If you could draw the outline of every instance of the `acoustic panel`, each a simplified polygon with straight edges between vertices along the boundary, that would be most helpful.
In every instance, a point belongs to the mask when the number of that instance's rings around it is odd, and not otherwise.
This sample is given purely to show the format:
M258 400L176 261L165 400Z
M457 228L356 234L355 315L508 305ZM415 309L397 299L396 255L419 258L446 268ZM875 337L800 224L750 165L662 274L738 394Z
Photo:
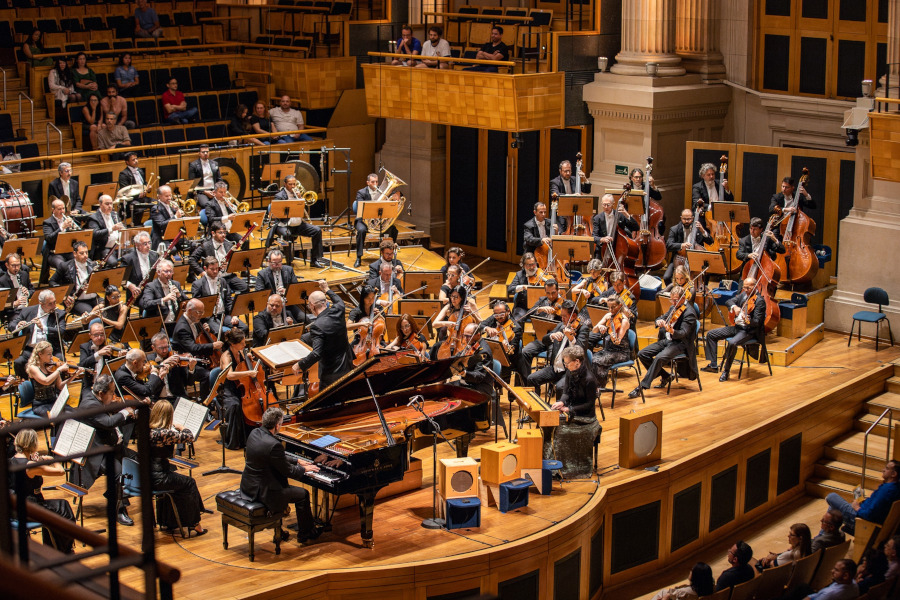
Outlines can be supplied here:
M521 253L524 244L523 229L524 223L533 217L533 206L540 199L539 179L541 170L539 163L541 135L537 132L524 132L519 135L518 162L518 167L516 171L517 182L516 212L517 226L515 230L516 239L515 244L516 252Z
M822 57L826 55L828 40L823 37L800 37L800 59L799 92L810 94L825 94L826 90L825 86L827 77L827 63Z
M110 171L105 171L101 172L95 172L90 174L90 184L95 184L110 183L114 181L113 177L113 173ZM124 162L121 167L124 168Z
M678 492L673 495L671 545L669 549L673 552L699 538L701 505L702 499L702 484L699 482Z
M767 219L769 202L773 194L780 189L780 177L778 173L778 158L776 154L770 154L750 152L744 152L743 157L743 163L741 171L742 185L742 196L741 200L749 204L751 216Z
M802 433L799 433L794 436L783 441L779 446L778 472L777 477L776 495L779 495L800 484L800 474L802 443Z
M602 586L603 580L604 544L604 527L601 526L591 538L590 542L589 573L589 597L593 598Z
M735 519L737 484L737 466L735 465L711 477L710 507L709 530L711 532Z
M425 600L465 600L480 596L480 589L478 588L469 589L450 593L431 596L427 596Z
M658 559L660 511L660 502L656 501L645 505L614 514L612 518L611 569L612 574Z
M840 230L844 218L847 217L853 206L855 183L855 161L851 160L840 160L840 174L838 198L838 239L840 239ZM839 252L832 252L832 258L835 262L835 272L837 272Z
M487 131L487 189L486 218L487 224L486 249L498 252L507 252L506 236L507 226L506 220L507 174L507 158L509 150L508 133L500 131Z
M764 39L764 55L763 88L773 90L788 91L789 87L790 41L790 36L770 34L765 34Z
M579 548L567 556L554 563L554 573L553 596L555 600L566 600L580 597L580 576L581 550Z
M866 41L840 39L838 43L837 63L837 82L835 94L839 97L857 98L862 95L861 81L866 78L865 66L866 62Z
M802 18L809 19L828 19L828 10L829 0L802 0L802 7L801 12Z
M449 230L449 238L453 243L477 246L477 219L478 173L479 154L478 149L478 129L450 127L450 196L448 220Z
M44 196L43 180L29 180L27 181L22 181L20 189L32 199L43 198ZM45 203L32 200L33 204L32 209L35 217L39 219L46 216L49 216L49 211L45 216L44 209ZM49 203L46 204L49 208Z
M865 22L867 18L867 2L863 2L859 0L840 0L839 7L839 19L842 21L846 21Z
M501 600L538 600L539 594L540 572L536 570L525 574L499 583L498 586L498 595Z
M768 500L768 491L771 456L771 450L767 449L747 459L746 467L744 505L744 512L746 513L763 504Z
M790 16L791 12L791 0L765 0L765 14L772 16Z

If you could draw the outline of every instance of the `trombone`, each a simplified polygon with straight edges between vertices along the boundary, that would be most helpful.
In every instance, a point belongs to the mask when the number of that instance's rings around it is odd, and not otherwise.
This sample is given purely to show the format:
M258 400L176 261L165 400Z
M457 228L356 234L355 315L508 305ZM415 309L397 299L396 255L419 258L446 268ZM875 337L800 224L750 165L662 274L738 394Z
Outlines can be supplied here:
M298 179L294 178L295 183L291 190L292 194L296 197L302 199L307 207L314 205L318 200L318 194L314 191L305 189Z
M245 201L239 202L231 195L230 191L226 190L224 198L224 202L236 213L245 213L249 211L250 207L249 203Z

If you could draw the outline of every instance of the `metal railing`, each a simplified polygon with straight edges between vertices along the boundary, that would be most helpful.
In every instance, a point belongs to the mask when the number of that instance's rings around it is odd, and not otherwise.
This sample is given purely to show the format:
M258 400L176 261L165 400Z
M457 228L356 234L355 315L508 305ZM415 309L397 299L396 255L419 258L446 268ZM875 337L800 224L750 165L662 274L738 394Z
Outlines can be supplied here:
M18 127L22 129L22 100L23 96L31 105L31 113L29 134L28 137L33 137L34 129L34 101L25 92L19 91L18 94Z
M890 461L890 453L892 430L892 408L886 408L871 426L865 431L864 440L860 488L863 493L865 489L867 451L869 435L875 427L879 425L887 414L888 420L888 431L886 447L886 462Z
M52 123L48 121L45 127L45 131L47 147L47 155L51 155L49 132L51 128L57 131L59 141L59 149L58 153L61 154L63 153L63 135L60 129Z
M0 67L0 72L2 72L3 102L3 110L7 110L7 72L5 68Z

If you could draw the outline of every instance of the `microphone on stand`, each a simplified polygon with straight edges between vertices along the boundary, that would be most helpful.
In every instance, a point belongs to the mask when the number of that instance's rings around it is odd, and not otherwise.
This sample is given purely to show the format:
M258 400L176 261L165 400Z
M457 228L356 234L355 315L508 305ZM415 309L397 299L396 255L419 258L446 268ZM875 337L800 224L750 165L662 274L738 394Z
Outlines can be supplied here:
M420 402L424 402L424 397L421 395L415 395L417 396L413 396L407 404L408 408L419 403Z

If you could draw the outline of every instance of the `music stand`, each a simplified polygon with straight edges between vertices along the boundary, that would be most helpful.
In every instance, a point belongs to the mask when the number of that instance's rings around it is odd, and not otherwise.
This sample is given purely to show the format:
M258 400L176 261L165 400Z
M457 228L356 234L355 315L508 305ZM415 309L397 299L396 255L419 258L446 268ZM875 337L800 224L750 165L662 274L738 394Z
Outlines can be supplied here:
M113 284L116 288L120 287L124 278L126 267L118 267L116 268L99 270L92 273L89 280L88 286L85 293L89 293L98 294L105 293L106 288Z
M59 286L40 288L36 289L29 299L28 306L34 306L38 304L38 298L41 292L45 290L51 290L54 294L58 304L62 304L68 292L70 285L63 285Z
M608 307L597 305L587 304L585 308L589 316L589 318L592 324L595 325L600 322L600 321L609 311Z
M84 242L90 251L92 246L93 230L88 228L87 230L60 232L57 236L53 252L55 254L60 255L73 252L73 244L78 241Z
M292 306L296 305L302 307L302 311L305 315L309 315L308 304L308 299L311 294L320 289L318 282L314 281L303 281L291 284L285 291L285 306Z
M184 237L189 239L197 236L200 224L200 216L196 217L187 217L169 220L163 234L162 239L167 240L173 240L178 234L182 227L185 231Z
M77 333L69 344L69 346L66 351L67 353L74 354L78 352L80 345L90 340L90 332L86 330ZM106 337L109 340L109 334L113 331L113 327L104 325L104 329Z
M247 283L249 288L250 282L250 270L260 269L266 253L268 249L265 246L248 250L236 250L231 256L225 269L226 273L236 273L243 271L247 271Z
M529 308L529 310L534 307L534 306L541 297L545 296L545 290L544 286L526 286L526 304Z
M142 232L151 233L151 227L137 226L139 227L132 227L120 230L119 241L119 247L120 253L128 249L132 244L132 240L138 233Z
M258 230L265 217L265 211L259 210L243 213L237 213L233 214L231 219L232 227L229 233L239 233L243 235L249 230L251 226L256 225Z
M438 312L442 307L440 300L416 299L411 299L405 298L398 301L398 307L400 315L405 314L409 314L414 317L424 317L427 319Z
M202 180L202 178L192 180L182 179L176 179L168 181L165 185L170 187L173 195L183 197L188 195Z
M508 356L504 350L501 341L490 339L484 339L491 351L493 358L499 362L503 368L511 366L509 362Z
M82 207L90 209L86 212L93 212L99 202L100 195L109 195L111 198L116 196L117 183L111 182L112 183L94 184L90 184L85 187L82 197Z
M691 269L691 274L699 273L705 270L710 274L724 275L726 272L726 267L724 258L720 252L714 252L703 250L695 250L687 249L686 253ZM701 308L701 339L705 339L705 310L702 308L705 307L708 293L708 286L703 284L703 302L698 304Z
M593 238L585 236L575 236L555 235L551 237L555 257L557 261L563 261L563 265L567 260L570 265L574 263L587 263L593 257L593 247L594 243Z
M233 306L231 311L232 315L242 315L246 316L249 322L251 318L251 315L265 309L270 291L266 289L239 294L235 297Z
M5 261L8 256L14 252L18 254L23 261L37 255L37 251L39 240L38 237L10 240L4 242L0 256L0 260Z
M531 321L534 328L536 341L540 341L548 334L560 324L560 322L539 317L534 317Z
M263 166L260 179L263 181L267 181L279 184L280 186L283 182L283 178L289 171L292 175L295 169L294 165L283 163L270 163Z
M402 207L401 203L393 201L360 201L357 205L357 217L366 221L370 221L374 219L378 219L379 228L378 235L379 242L384 236L384 224L388 221L392 223L398 217Z
M299 339L304 332L305 326L303 323L273 328L269 330L266 345L277 344L285 341Z
M573 226L575 217L581 216L585 219L587 224L590 224L590 220L596 209L598 197L593 195L576 195L560 195L558 198L557 214L569 218L573 218Z
M222 454L222 462L221 466L209 471L202 473L203 477L214 474L241 474L242 472L226 466L226 458L224 436L221 442ZM207 407L217 394L219 388L225 380L230 370L226 368L221 371L211 387L209 394L203 403ZM219 421L221 424L221 414Z
M130 342L134 342L141 346L141 341L145 340L149 341L155 334L163 330L163 321L161 316L155 316L133 319L128 319L123 330L121 342L130 345Z
M186 282L190 269L190 264L183 264L181 265L177 265L174 267L174 271L172 279L177 282ZM156 279L156 273L154 270L154 279Z
M220 296L216 294L210 294L212 295L200 296L194 296L192 299L200 300L203 304L203 318L208 318L213 315L216 305Z
M745 202L731 202L719 201L712 203L712 214L715 221L729 222L729 240L734 233L735 229L735 223L741 224L750 222L751 218L749 208L749 204ZM731 273L731 251L728 254L728 273Z
M0 306L10 305L15 302L17 298L17 294L9 294L12 292L12 288L4 288L0 290Z
M436 298L439 296L440 290L445 280L443 274L439 271L408 271L404 270L404 282L403 280L404 289L416 289L422 287L426 288L417 293L425 296L429 296Z
M293 200L273 200L270 204L269 212L271 220L287 220L291 218L302 218L306 217L306 206L304 201L295 199ZM294 241L289 241L290 255L294 257ZM275 225L270 223L270 228Z

